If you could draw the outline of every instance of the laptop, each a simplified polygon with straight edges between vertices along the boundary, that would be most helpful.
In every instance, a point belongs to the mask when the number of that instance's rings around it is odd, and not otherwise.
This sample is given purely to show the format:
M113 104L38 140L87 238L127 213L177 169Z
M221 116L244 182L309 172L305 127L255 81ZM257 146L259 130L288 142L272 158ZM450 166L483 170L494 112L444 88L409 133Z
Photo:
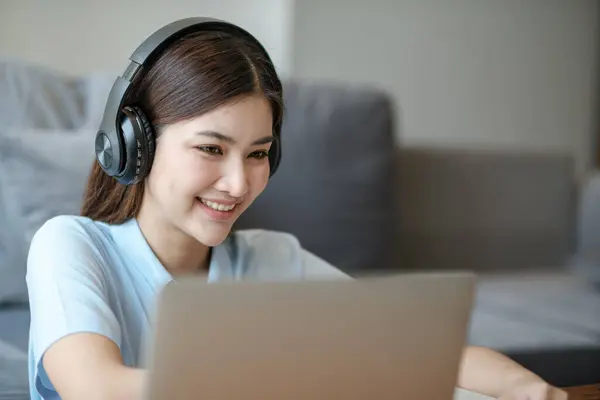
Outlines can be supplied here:
M148 358L150 377L147 389L147 400L226 399L294 400L319 399L428 399L454 399L460 359L465 342L474 298L476 279L472 273L452 272L425 274L400 274L388 276L373 276L343 281L254 282L207 284L204 279L190 278L168 285L160 296L154 335Z

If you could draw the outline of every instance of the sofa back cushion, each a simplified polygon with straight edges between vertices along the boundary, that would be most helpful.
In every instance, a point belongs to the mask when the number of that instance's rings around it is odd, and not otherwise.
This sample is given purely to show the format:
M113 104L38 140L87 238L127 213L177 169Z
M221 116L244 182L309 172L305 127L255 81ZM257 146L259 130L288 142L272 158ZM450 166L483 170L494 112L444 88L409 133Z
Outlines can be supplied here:
M4 249L0 258L0 302L25 302L27 298L25 279L27 254L32 236L45 221L57 215L66 214L78 214L81 206L84 188L94 157L94 130L72 131L16 128L4 132L0 145L0 205L0 220L4 222L0 227L0 244Z
M0 55L0 120L2 124L0 131L12 127L47 129L74 129L80 126L84 119L84 100L78 85L77 79L49 68L5 55Z
M417 146L405 146L400 153L400 213L401 247L404 265L412 269L467 269L479 271L503 271L564 269L573 250L575 218L575 165L573 156L567 152L512 150L506 149L452 148Z

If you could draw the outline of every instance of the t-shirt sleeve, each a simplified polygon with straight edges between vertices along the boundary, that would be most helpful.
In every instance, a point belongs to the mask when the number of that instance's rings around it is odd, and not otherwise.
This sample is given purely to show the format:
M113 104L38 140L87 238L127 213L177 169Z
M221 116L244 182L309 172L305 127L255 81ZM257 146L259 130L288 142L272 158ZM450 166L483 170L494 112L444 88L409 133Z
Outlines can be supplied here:
M30 356L34 374L33 378L38 391L54 390L43 368L41 360L47 349L58 340L68 335L76 333L95 333L105 336L120 346L120 327L109 305L101 252L82 222L72 217L55 217L44 224L36 233L31 242L27 263L27 281L31 315L30 338Z
M351 280L352 278L317 255L303 247L297 236L286 232L263 230L256 229L237 231L235 243L237 247L232 253L236 255L232 258L239 264L231 269L244 271L250 276L255 275L263 279L278 278L308 280L327 280L332 279Z
M304 276L306 280L319 280L330 279L334 280L338 279L342 280L347 279L352 279L351 277L314 254L303 248L301 250L301 261L303 265Z

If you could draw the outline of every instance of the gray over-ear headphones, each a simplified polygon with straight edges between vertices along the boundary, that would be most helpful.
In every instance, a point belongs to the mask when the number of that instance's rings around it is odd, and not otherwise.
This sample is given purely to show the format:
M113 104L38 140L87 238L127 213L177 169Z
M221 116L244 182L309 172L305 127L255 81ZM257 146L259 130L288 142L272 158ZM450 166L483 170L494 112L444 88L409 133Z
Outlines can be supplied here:
M132 82L140 77L148 68L160 51L177 39L192 32L203 31L218 31L246 37L254 41L263 52L266 59L271 61L269 55L257 39L240 27L222 20L202 17L195 17L175 21L161 28L146 39L134 52L130 58L130 62L122 76L117 77L108 96L103 117L95 139L95 151L97 159L104 172L123 184L134 184L143 180L150 171L154 157L155 139L153 127L143 110L137 107L124 104L124 100L132 86ZM270 175L274 174L279 165L281 157L280 138L276 136L269 152Z

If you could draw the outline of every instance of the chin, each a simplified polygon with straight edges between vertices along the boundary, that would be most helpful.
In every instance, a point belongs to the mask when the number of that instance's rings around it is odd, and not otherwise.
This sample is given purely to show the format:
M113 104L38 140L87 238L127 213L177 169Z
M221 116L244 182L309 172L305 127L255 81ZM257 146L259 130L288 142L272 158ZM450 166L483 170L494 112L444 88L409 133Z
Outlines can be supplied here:
M209 247L215 247L223 243L228 236L230 231L229 229L226 233L222 234L216 234L206 235L208 234L199 235L195 237L197 241Z
M201 225L192 226L187 230L189 235L194 238L198 242L210 247L215 247L221 244L226 240L230 233L232 228L231 224L224 224L220 226L217 223L215 227L213 224L205 224L205 223Z

